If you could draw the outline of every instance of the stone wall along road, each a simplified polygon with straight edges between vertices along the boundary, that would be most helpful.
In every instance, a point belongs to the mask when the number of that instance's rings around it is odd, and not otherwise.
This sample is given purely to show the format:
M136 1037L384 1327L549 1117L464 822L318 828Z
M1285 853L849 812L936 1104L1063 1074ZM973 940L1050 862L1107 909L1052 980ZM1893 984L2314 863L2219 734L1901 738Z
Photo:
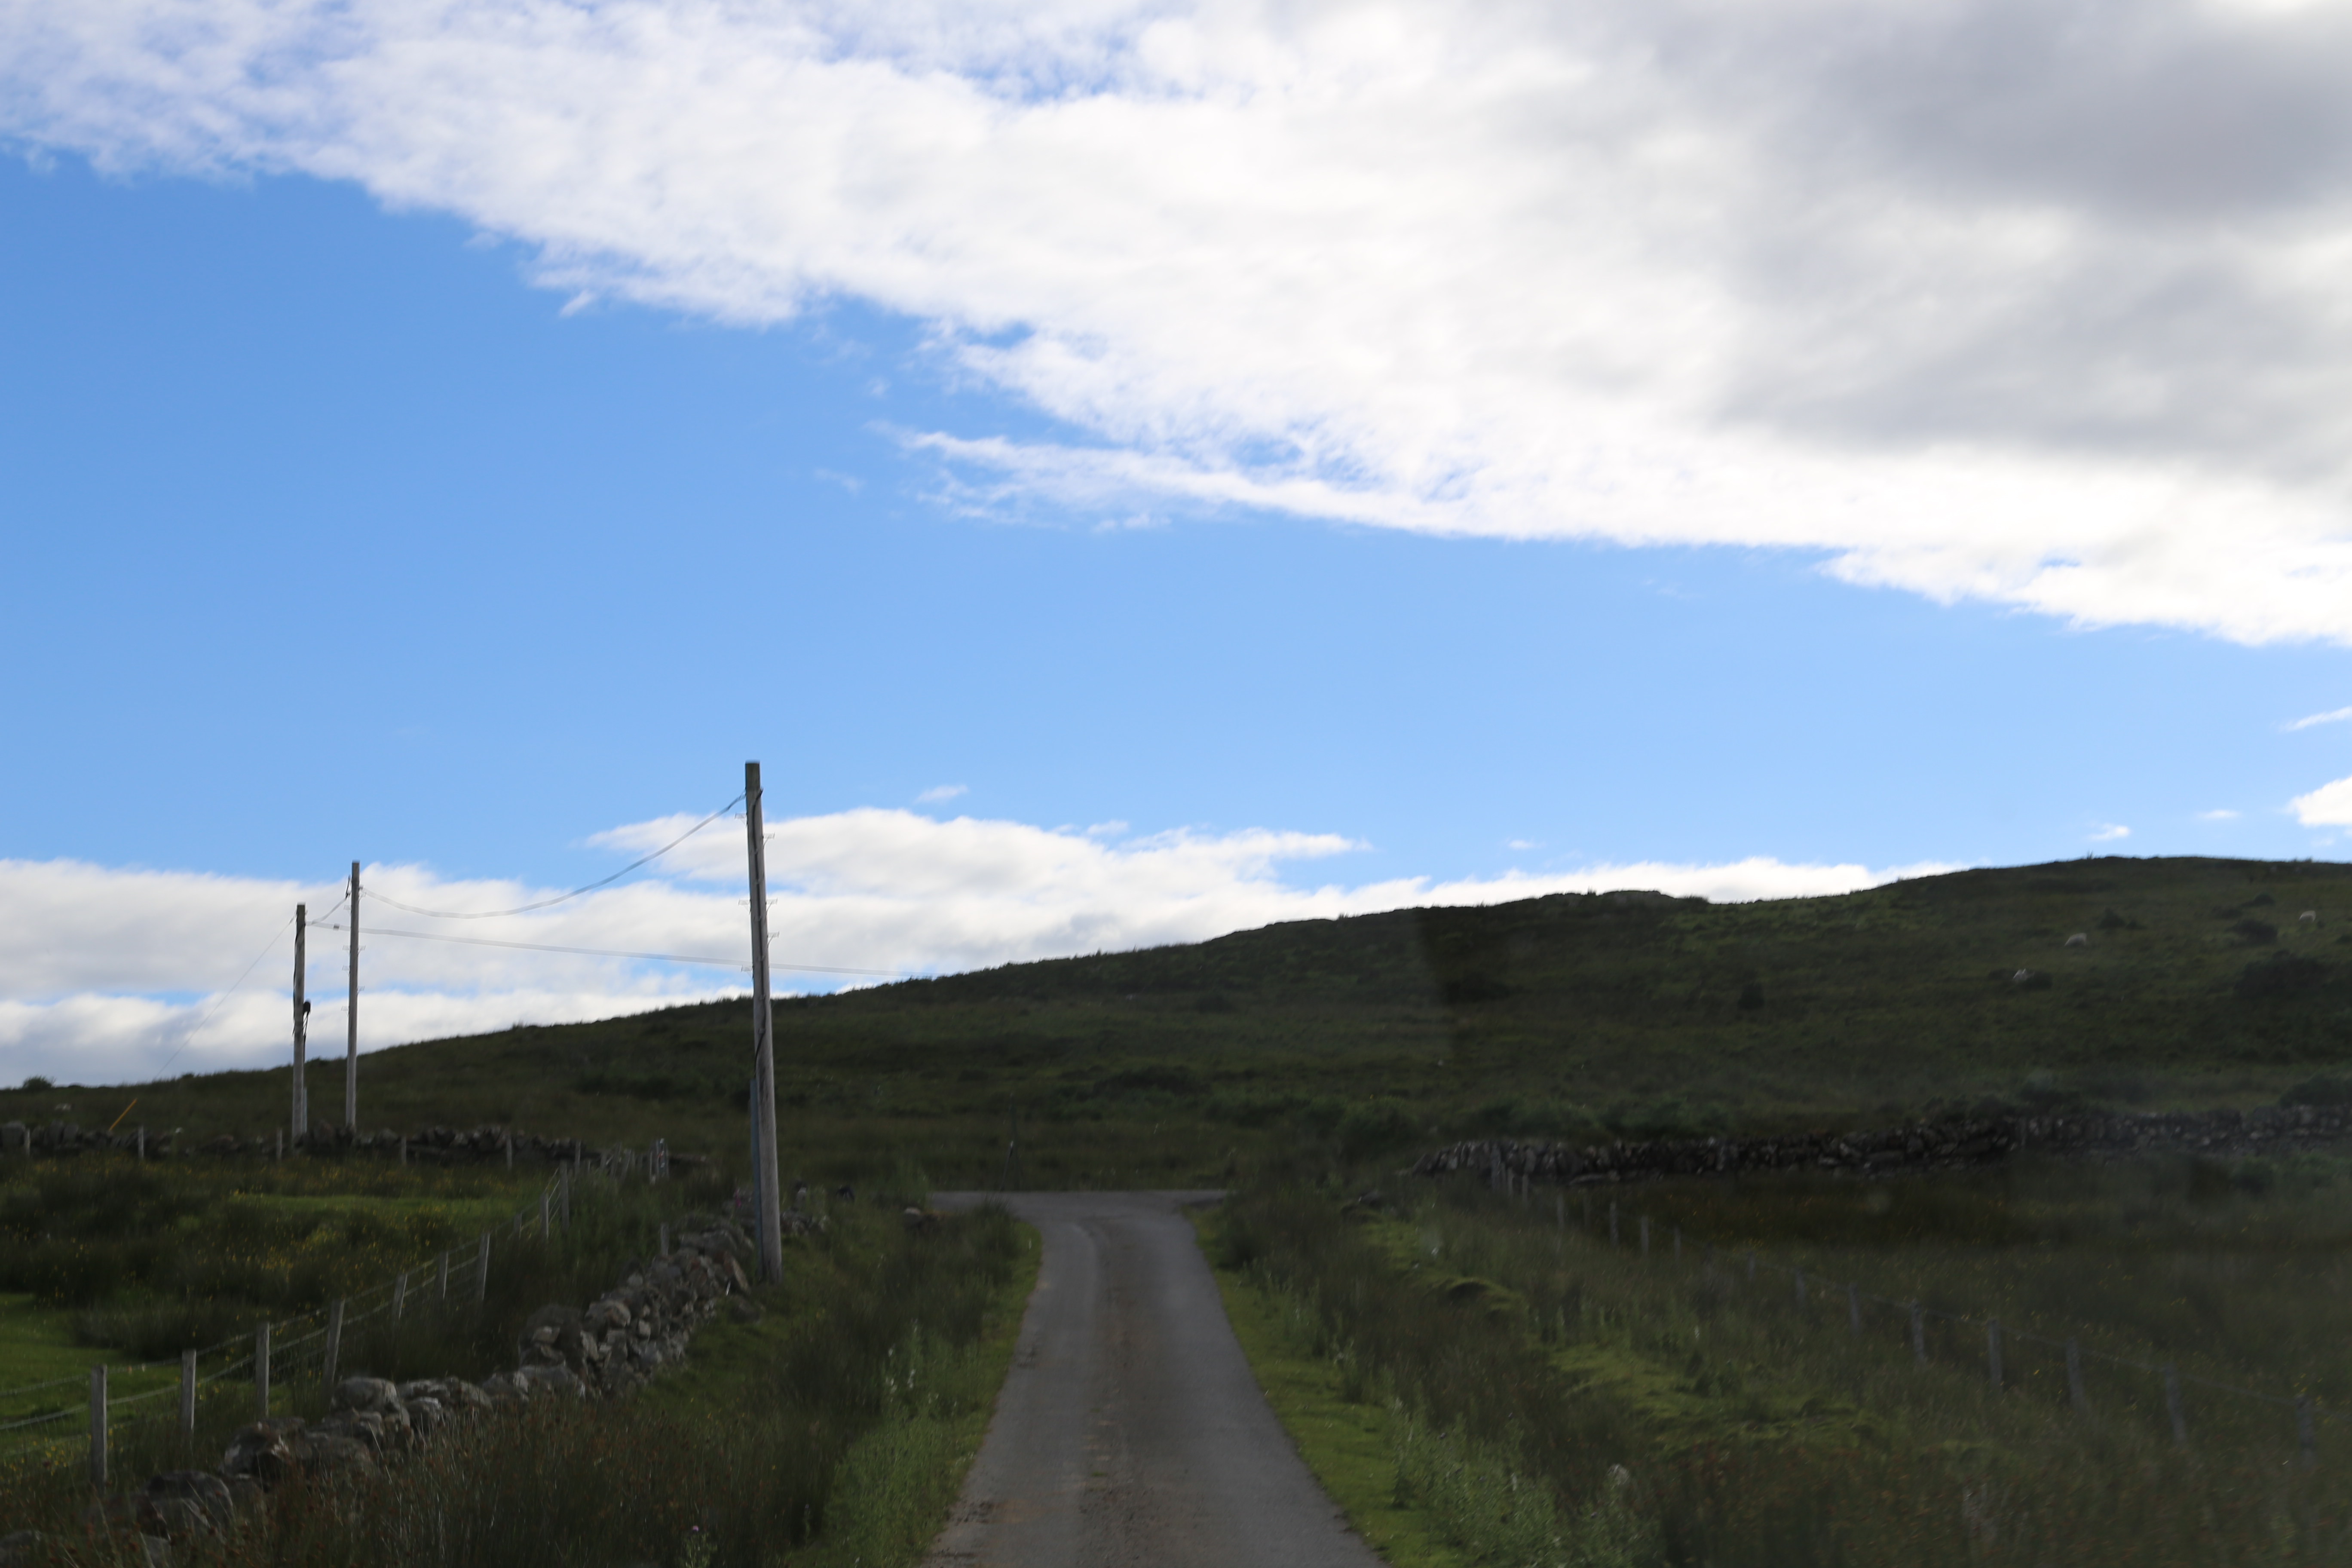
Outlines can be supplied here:
M1013 1365L952 1516L926 1559L929 1568L1379 1568L1380 1559L1351 1530L1308 1470L1261 1394L1226 1319L1215 1282L1181 1209L1218 1193L938 1194L939 1207L970 1207L995 1196L1044 1237L1040 1276L1022 1324Z

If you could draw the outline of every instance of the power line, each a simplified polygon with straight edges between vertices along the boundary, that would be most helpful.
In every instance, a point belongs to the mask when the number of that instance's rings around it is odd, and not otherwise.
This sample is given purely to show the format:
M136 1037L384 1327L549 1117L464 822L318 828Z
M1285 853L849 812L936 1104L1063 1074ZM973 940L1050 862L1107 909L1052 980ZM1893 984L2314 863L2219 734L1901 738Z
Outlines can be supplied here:
M727 814L744 798L740 795L662 847L625 867L607 877L556 897L505 910L464 912L437 911L408 905L371 889L367 895L379 902L407 912L429 918L472 920L507 917L552 907L608 885L664 855Z
M233 984L217 997L213 1005L187 1034L157 1070L157 1078L184 1051L220 1011L229 999L243 984L261 961L275 948L277 942L292 924L294 917L290 915L273 933L268 943L246 967Z
M365 934L538 952L673 963L741 970L749 966L746 961L677 954L595 949L566 945L535 943L467 937L449 934L415 932L373 928ZM800 972L895 978L902 972L772 962L772 967ZM340 931L346 927L313 921L314 925Z

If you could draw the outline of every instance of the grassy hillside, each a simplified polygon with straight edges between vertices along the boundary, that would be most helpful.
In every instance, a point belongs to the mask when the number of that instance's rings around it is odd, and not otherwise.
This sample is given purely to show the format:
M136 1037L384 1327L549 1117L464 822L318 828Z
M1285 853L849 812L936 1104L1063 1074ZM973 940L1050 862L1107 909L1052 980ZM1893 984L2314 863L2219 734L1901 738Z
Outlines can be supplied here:
M1999 1099L2141 1104L2257 1103L2352 1059L2352 865L2106 858L1922 879L1845 897L1722 906L1633 891L1277 925L1200 944L1035 963L779 1004L785 1134L811 1176L908 1157L941 1182L978 1180L1002 1171L1008 1101L1023 1105L1025 1175L1042 1183L1209 1176L1256 1149L1307 1132L1367 1148L1468 1130L1577 1135L1875 1121ZM610 1021L423 1043L363 1058L362 1120L370 1127L497 1121L636 1144L654 1135L730 1157L743 1144L749 1007L734 1001ZM105 1122L136 1094L132 1121L195 1132L267 1128L286 1103L284 1072L228 1074L125 1089L0 1093L0 1117ZM341 1064L314 1066L313 1104L340 1104Z

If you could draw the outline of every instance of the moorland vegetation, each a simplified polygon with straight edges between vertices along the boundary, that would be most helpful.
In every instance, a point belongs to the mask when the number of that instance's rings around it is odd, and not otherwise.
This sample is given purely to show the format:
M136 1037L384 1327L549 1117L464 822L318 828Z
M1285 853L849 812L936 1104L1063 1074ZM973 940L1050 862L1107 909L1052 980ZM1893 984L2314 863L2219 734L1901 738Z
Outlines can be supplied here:
M1633 891L1281 924L1196 944L1028 963L778 1003L779 1081L785 1148L811 1180L846 1180L894 1150L910 1152L945 1185L998 1181L1017 1105L1026 1179L1042 1185L1154 1186L1219 1181L1263 1152L1317 1139L1347 1158L1483 1132L1576 1139L1871 1125L2000 1102L2035 1107L2259 1105L2302 1094L2352 1094L2352 867L2333 863L2105 858L1917 879L1840 897L1726 905ZM730 1159L745 1145L749 1004L730 999L575 1026L531 1026L404 1047L362 1058L362 1115L368 1126L495 1123L605 1143L651 1137ZM260 1134L282 1121L287 1073L279 1068L121 1088L0 1091L0 1120L110 1121L136 1099L133 1119L189 1142L221 1131ZM341 1062L312 1063L313 1104L340 1098Z

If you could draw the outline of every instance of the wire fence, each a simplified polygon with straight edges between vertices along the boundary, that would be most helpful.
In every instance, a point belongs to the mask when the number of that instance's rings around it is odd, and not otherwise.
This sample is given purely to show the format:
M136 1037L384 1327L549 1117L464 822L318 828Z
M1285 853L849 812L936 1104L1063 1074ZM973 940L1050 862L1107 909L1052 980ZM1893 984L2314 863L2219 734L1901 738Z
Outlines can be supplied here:
M2160 1391L2172 1441L2185 1449L2192 1439L2183 1390L2189 1387L2292 1413L2299 1460L2305 1468L2318 1464L2317 1430L2320 1422L2352 1425L2352 1413L2327 1408L2315 1395L2274 1394L2180 1370L2176 1362L2147 1360L2088 1347L2082 1334L2054 1338L2006 1325L1998 1316L1935 1307L1916 1297L1897 1298L1869 1291L1860 1282L1768 1257L1753 1246L1719 1246L1710 1241L1687 1245L1679 1226L1660 1241L1647 1215L1635 1215L1633 1246L1646 1261L1664 1252L1675 1265L1695 1266L1706 1279L1778 1279L1794 1307L1818 1312L1843 1307L1848 1332L1858 1341L1870 1331L1873 1312L1888 1309L1901 1315L1914 1361L1921 1366L1954 1357L1950 1333L1930 1336L1935 1329L1971 1331L1967 1339L1982 1346L1961 1353L1981 1360L1982 1373L1996 1393L2015 1387L2021 1380L2014 1352L2028 1345L2050 1352L2053 1371L2063 1366L2068 1404L2079 1414L2092 1410L2088 1371L2101 1366L2140 1375ZM1614 1249L1628 1246L1618 1201L1612 1199L1606 1212L1607 1242ZM1555 1198L1555 1223L1564 1234L1570 1224L1565 1193ZM1532 1202L1531 1184L1516 1177L1511 1185L1523 1201ZM1596 1238L1600 1231L1588 1212L1580 1230Z
M658 1141L647 1152L614 1148L560 1165L531 1203L516 1209L508 1223L483 1231L473 1247L445 1249L372 1286L281 1321L264 1320L250 1331L184 1352L176 1360L92 1367L89 1372L0 1389L0 1409L21 1406L27 1398L55 1392L59 1404L0 1421L0 1443L68 1439L77 1421L89 1423L94 1472L100 1472L116 1412L131 1412L131 1420L152 1418L148 1405L176 1392L183 1433L191 1432L200 1395L224 1383L252 1383L258 1410L266 1410L271 1389L326 1379L349 1335L366 1325L429 1306L478 1304L486 1299L496 1239L503 1230L510 1246L528 1237L549 1238L570 1225L574 1183L592 1174L620 1183L640 1173L649 1182L668 1175L667 1148ZM63 1392L86 1386L91 1393L86 1404ZM119 1394L112 1391L119 1381L135 1387ZM171 1373L149 1388L135 1385Z

